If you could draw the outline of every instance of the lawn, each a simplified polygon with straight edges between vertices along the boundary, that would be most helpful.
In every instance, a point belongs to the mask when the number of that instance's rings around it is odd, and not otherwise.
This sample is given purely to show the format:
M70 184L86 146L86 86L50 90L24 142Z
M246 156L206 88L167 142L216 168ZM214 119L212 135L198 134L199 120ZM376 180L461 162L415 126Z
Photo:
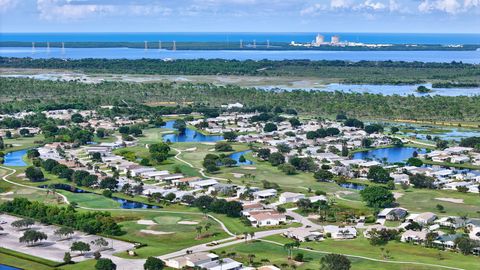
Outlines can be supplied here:
M151 256L157 256L176 251L192 246L229 237L221 228L219 224L212 219L206 218L202 215L167 213L155 213L146 211L141 213L137 212L138 218L155 222L155 225L145 225L136 223L139 220L132 220L124 221L119 223L126 234L117 239L133 242L138 242L148 245L135 250L139 257L144 258ZM201 239L196 239L197 235L196 226L203 226ZM160 233L165 233L156 235L143 230L151 230ZM119 257L132 258L125 253L120 253ZM179 224L183 221L194 222L199 224ZM205 231L205 225L209 222L211 226L208 231Z
M6 153L19 150L30 148L40 145L36 142L44 140L44 136L42 135L36 135L32 137L23 137L8 139L4 138L4 142L6 146L8 144L14 146L12 147L7 148L3 151Z
M243 262L246 266L250 265L249 260L249 255L251 254L255 256L253 259L253 265L257 267L264 265L270 265L274 264L282 269L319 269L320 265L320 259L325 255L317 253L301 250L293 250L293 257L298 253L304 254L305 262L297 264L293 267L294 262L287 259L287 251L281 246L270 243L257 241L235 245L215 250L216 253L222 256L227 256L239 261ZM355 258L349 258L352 264L352 270L359 270L383 269L396 270L420 270L433 269L430 267L422 267L407 265L390 264Z
M478 257L470 256L465 256L461 254L447 251L440 251L437 249L430 248L394 241L390 241L384 248L389 251L389 260L396 261L405 261L427 263L436 264L454 267L460 267L466 269L472 269L477 265L479 261ZM381 248L380 246L373 246L369 244L368 240L361 235L356 240L348 240L342 241L327 239L321 242L312 242L302 243L301 247L322 251L336 253L342 253L352 255L363 256L376 259L383 259ZM292 241L282 236L272 236L265 239L283 243L287 243Z
M413 212L432 212L442 216L451 215L459 215L466 214L470 217L480 217L480 196L477 194L467 193L463 193L456 191L422 189L414 189L412 188L406 191L396 191L405 194L396 201L402 206ZM446 198L463 199L464 203L455 203L443 201L434 198ZM444 206L445 213L440 213L436 207L437 204Z

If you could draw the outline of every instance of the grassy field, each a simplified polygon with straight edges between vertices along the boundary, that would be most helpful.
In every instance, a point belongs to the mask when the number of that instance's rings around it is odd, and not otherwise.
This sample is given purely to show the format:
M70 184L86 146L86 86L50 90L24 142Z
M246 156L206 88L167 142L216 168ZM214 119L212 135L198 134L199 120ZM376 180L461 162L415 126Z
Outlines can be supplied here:
M298 253L303 253L306 262L296 263L292 260L288 260L286 250L281 246L270 243L258 241L255 241L227 247L215 250L217 254L234 258L236 260L243 262L246 266L250 265L249 255L252 254L256 257L253 258L253 266L258 267L262 265L271 265L273 264L282 269L319 269L320 265L320 259L324 256L323 254L300 250L293 250L293 257ZM355 258L349 258L352 264L352 270L366 270L377 269L400 270L422 270L433 269L430 267L425 267L409 265L401 265L378 262ZM339 250L335 252L342 252Z
M437 249L430 248L393 241L391 241L386 245L382 247L389 252L388 260L395 261L407 261L442 265L467 269L474 269L474 267L479 261L478 257L472 256L466 256L458 253L447 251L440 251ZM327 252L338 253L343 253L351 255L363 256L375 259L384 259L380 246L371 246L368 241L361 235L356 240L336 241L338 240L327 239L321 242L312 242L302 243L301 247ZM282 236L272 236L265 239L283 243L288 243L292 241ZM388 268L394 264L388 264ZM417 267L412 265L413 269Z
M420 189L412 189L412 188L406 191L396 191L403 194L397 201L401 206L406 208L413 212L433 212L439 215L459 215L466 214L470 217L480 217L480 196L477 194L467 193L463 193L455 191L421 189ZM445 198L462 199L464 203L453 203L439 200L435 198ZM440 213L436 208L437 203L445 207L445 213Z
M36 142L44 140L44 136L42 135L36 135L32 137L21 137L12 139L8 139L4 138L4 141L5 145L12 145L12 147L9 147L4 150L5 153L34 147L40 145Z
M140 242L148 246L135 250L139 257L144 258L151 256L157 256L192 246L228 237L228 235L223 231L218 223L211 219L206 218L202 215L196 215L168 213L154 213L144 212L136 218L152 221L157 225L146 225L138 224L136 220L123 221L119 223L126 232L125 236L120 236L119 239L134 242ZM197 239L196 227L201 225L204 229L208 222L211 226L208 231L202 230L201 235L204 235ZM194 222L199 224L188 225L179 224L183 221ZM163 234L156 235L142 230L152 230ZM120 253L119 257L132 258L125 253Z

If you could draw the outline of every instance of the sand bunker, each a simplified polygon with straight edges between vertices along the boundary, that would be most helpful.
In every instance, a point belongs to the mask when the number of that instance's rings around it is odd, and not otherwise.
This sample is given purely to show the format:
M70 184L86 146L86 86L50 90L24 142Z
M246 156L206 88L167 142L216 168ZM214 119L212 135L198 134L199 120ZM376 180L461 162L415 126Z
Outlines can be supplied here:
M194 148L189 148L184 150L184 151L191 152L198 150L197 149L197 147L192 147Z
M232 173L235 178L240 178L244 176L244 174L238 173Z
M404 194L404 193L397 192L393 192L394 198L397 199L401 198Z
M215 143L213 142L204 142L201 144L206 145L215 145Z
M187 225L197 225L198 223L199 222L191 221L179 221L178 224Z
M463 204L464 202L464 200L463 199L447 198L434 198L437 200L448 202L460 204Z
M161 235L172 234L175 232L165 232L161 231L147 230L140 230L141 233L150 234L157 235Z
M146 225L156 225L157 223L151 220L139 220L138 219L137 224Z
M244 168L242 169L251 170L256 170L256 167L249 166L245 166L241 168Z

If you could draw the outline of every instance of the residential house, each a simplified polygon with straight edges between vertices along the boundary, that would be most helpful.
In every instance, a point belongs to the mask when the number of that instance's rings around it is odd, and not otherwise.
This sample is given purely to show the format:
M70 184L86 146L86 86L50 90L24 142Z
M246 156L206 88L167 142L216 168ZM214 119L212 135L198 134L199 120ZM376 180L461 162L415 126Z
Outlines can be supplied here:
M251 213L250 212L250 216L248 218L252 225L253 226L257 227L272 226L280 225L281 224L286 223L286 216L283 214L277 212L267 211L269 212Z
M428 231L420 231L406 230L401 236L401 242L410 242L414 243L419 244L423 243L427 238L427 235Z
M406 209L398 207L396 208L386 208L379 212L377 216L380 219L384 219L393 221L397 220L401 220L405 218L406 217L408 213L407 209Z
M312 231L308 229L304 228L292 228L294 229L290 229L283 234L287 237L294 239L301 242L316 241L323 240L323 233L316 231Z
M300 193L284 192L285 193L280 194L279 198L279 202L283 204L286 203L292 203L296 202L301 199L305 199L305 195Z
M197 252L199 253L188 254L181 256L165 260L165 264L169 267L177 269L181 269L185 267L200 267L200 265L211 262L218 259L218 255L212 253L202 252Z
M326 225L328 226L324 226L324 234L330 234L330 235L332 239L351 239L356 238L357 232L357 230L353 227L348 227L350 226L345 227L341 227L334 225Z

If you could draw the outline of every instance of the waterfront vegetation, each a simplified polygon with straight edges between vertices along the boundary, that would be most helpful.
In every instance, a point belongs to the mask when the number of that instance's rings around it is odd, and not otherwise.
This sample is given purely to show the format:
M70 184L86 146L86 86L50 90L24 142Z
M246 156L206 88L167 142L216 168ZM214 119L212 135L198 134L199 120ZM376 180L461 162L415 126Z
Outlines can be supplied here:
M319 116L335 115L341 112L353 117L375 119L405 119L439 121L480 121L480 96L460 96L456 97L436 96L417 97L411 96L385 96L373 94L348 93L338 92L333 93L300 91L284 92L263 91L252 88L247 89L236 86L216 86L208 84L144 83L107 82L96 84L89 84L73 82L42 81L30 79L15 79L1 78L0 100L4 101L0 106L0 112L14 112L22 110L42 110L48 108L67 108L94 109L104 105L119 105L118 111L142 112L146 115L164 112L168 114L174 111L183 111L190 112L194 109L200 110L199 104L208 104L212 107L219 107L223 104L241 101L247 104L252 108L272 108L276 106L293 109L301 113ZM142 103L168 101L177 104L196 103L197 107L165 107L149 108ZM137 108L122 108L126 103Z
M218 59L209 59L164 61L157 59L140 59L136 60L118 59L84 59L64 61L60 59L46 59L10 58L0 57L0 68L31 68L71 70L80 72L124 74L177 75L234 75L267 76L275 77L282 76L289 76L310 77L328 79L335 78L344 83L379 84L414 84L428 82L434 82L443 85L448 85L468 86L479 83L480 65L456 63L434 63L379 61L362 61L358 62L344 61L331 61L285 60L279 61L265 60L257 61L247 60L243 61Z

